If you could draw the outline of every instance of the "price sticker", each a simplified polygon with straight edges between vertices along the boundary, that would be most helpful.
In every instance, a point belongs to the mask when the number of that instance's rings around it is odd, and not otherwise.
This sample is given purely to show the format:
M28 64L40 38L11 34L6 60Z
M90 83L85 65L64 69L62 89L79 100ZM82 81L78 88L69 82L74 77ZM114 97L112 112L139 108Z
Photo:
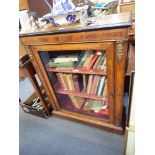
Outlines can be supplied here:
M101 52L97 52L97 55L101 55Z

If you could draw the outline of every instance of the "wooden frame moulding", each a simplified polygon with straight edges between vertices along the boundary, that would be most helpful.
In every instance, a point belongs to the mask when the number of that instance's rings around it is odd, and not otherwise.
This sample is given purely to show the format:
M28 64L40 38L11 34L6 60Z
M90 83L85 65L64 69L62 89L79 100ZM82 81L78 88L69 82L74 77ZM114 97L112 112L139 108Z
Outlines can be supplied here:
M50 82L39 55L39 51L50 51L54 50L55 51L68 50L98 50L105 50L107 54L107 66L110 66L108 67L107 68L107 80L109 81L108 84L108 99L110 103L109 106L109 111L110 115L109 119L109 123L114 124L114 51L114 47L115 47L113 42L104 42L100 43L92 43L74 44L69 44L53 45L49 45L31 46L31 47L33 55L37 63L38 64L43 77L48 88L49 94L52 95L48 97L52 97L54 102L55 107L56 105L56 110L60 110L60 107L58 102L53 88Z
M126 40L128 39L128 36L129 28L119 28L115 29L103 30L83 32L73 33L55 34L49 34L37 36L24 36L20 38L20 39L24 46L25 45L44 45L59 44L63 44L82 43L99 42L113 41Z
M46 93L49 98L50 104L56 109L60 109L60 107L57 107L54 103L53 95L52 97L50 93L49 94L49 89L45 81L44 82L44 77L39 67L38 66L37 62L31 48L31 46L25 46L26 50L28 54L35 69L38 75L41 80L42 84L45 89Z

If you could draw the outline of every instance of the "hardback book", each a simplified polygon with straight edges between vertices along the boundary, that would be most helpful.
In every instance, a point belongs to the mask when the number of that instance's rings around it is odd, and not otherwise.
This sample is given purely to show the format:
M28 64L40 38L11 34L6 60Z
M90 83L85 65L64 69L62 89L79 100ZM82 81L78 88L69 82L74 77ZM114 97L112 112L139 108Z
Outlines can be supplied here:
M101 114L108 116L109 114L109 110L107 109L102 109L100 110L96 113Z
M98 111L102 109L102 101L89 99L85 102L83 109L86 110L91 110Z
M57 74L59 75L62 85L64 90L68 90L67 89L64 78L62 73Z
M91 89L92 84L94 75L89 75L87 87L87 94L89 94Z
M102 95L102 91L104 87L104 83L106 78L105 76L102 76L100 80L99 87L97 93L98 96L101 96Z
M84 99L79 97L73 96L72 94L72 101L75 107L79 109L82 105L84 101ZM75 86L73 81L72 74L67 74L69 75L66 75L68 81L67 81L69 86L69 90L75 90ZM74 100L74 101L73 102L73 100Z
M78 54L69 54L57 56L58 57L54 58L54 63L59 63L63 62L63 63L72 61L73 62L79 61L78 60L78 55L80 54L76 53Z
M81 108L85 100L83 99L85 98L79 97L75 97L78 103L77 107L78 109Z
M85 93L87 89L87 79L86 74L82 74L83 82L83 89Z
M102 96L106 96L107 94L107 80L105 80L105 85L103 91Z
M69 90L75 90L75 86L73 81L72 74L68 74L66 75L67 79L67 83L69 84Z
M61 88L64 88L62 82L61 77L60 79L60 74L62 73L56 73L59 84Z
M75 63L76 62L71 61L67 62L63 62L63 61L60 63L56 63L52 61L49 61L48 63L49 67L53 68L57 67L61 67L59 68L64 67L74 67Z
M82 54L77 66L78 67L82 67L83 64L88 54L88 52L84 51L83 50L83 54Z
M67 74L59 73L60 78L62 82L62 84L64 88L64 90L72 90L74 87L68 80L67 76L68 78L68 75ZM75 107L79 109L82 105L84 101L83 99L83 101L77 97L76 99L76 97L72 95L68 95L72 102Z
M102 101L98 100L93 100L93 103L91 105L91 110L98 111L102 109Z
M101 64L99 69L102 70L106 70L106 58L105 56L103 63Z
M94 51L85 51L85 52L78 66L78 67L82 67L85 61L93 52Z
M102 53L97 59L94 65L93 64L93 69L97 69L97 67L99 64L102 58L102 54L103 55Z
M98 78L95 89L94 90L94 94L97 95L98 88L99 90L101 76L98 76Z
M97 84L99 80L99 76L97 75L95 75L93 80L92 87L90 91L90 94L95 94L97 86Z
M85 68L90 69L91 69L99 56L98 54L97 56L97 52L96 52L90 62L89 62L87 67Z
M82 66L82 68L87 68L88 66L88 65L94 56L93 52L92 54L89 55L86 59Z
M69 95L70 98L72 102L75 107L75 108L80 109L83 103L82 100L81 102L79 98L72 95Z
M101 57L100 61L97 67L97 69L101 69L100 68L105 58L105 54L104 53Z
M85 51L82 51L79 56L78 59L78 60L75 65L75 68L78 67L82 60L85 54Z
M80 92L80 87L78 79L78 75L73 75L73 79L75 87L76 90Z
M67 74L62 74L63 79L65 84L66 90L70 90L70 89L69 83L68 80L67 76L68 78Z

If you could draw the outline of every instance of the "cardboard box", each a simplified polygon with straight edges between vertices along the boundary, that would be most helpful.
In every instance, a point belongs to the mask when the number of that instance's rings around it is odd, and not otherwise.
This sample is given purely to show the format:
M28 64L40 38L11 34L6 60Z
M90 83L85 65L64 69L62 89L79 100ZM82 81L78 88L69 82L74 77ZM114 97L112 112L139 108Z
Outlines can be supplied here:
M44 108L40 106L41 107L36 106L32 106L35 104L33 103L39 103L41 104L40 100L34 92L26 101L22 102L20 102L20 105L24 111L24 112L37 116L44 118L48 118L49 117L47 113L45 112ZM45 95L45 99L48 103L48 108L51 113L53 109L51 105L48 101L48 97L46 96Z

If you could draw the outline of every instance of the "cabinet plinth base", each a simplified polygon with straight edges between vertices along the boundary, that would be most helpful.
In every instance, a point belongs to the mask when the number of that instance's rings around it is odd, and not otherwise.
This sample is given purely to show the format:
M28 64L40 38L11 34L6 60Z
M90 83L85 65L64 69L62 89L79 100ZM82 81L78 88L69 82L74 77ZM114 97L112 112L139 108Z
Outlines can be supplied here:
M98 120L94 120L84 117L80 117L76 115L73 115L62 110L63 111L54 111L53 110L52 115L55 116L63 118L70 120L71 120L82 123L87 124L91 126L92 126L103 129L107 131L114 132L114 133L123 134L123 130L122 127L115 126L112 124Z

